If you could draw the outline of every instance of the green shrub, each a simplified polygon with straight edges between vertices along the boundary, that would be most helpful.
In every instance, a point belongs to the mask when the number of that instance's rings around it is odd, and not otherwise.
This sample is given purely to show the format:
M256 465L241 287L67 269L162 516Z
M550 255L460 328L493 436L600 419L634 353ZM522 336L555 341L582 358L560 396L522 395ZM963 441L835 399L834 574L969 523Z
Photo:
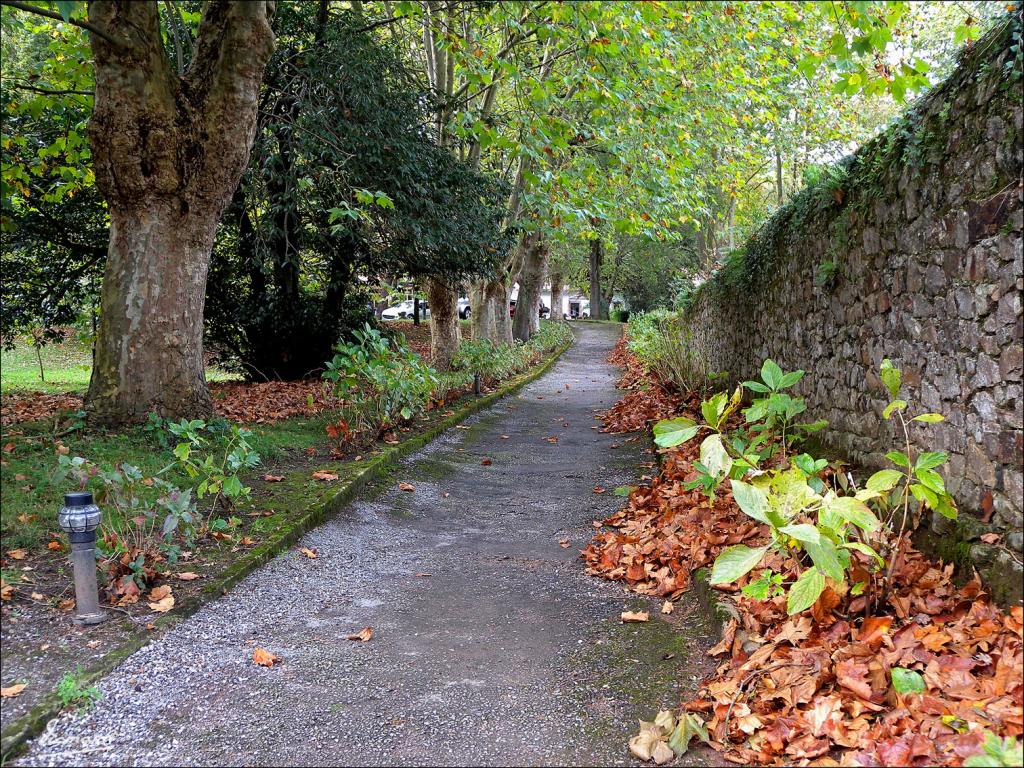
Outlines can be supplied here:
M453 369L468 374L479 374L484 381L494 382L504 380L525 370L535 363L538 358L551 351L568 343L572 337L572 330L565 322L541 321L540 329L529 341L510 344L495 344L488 340L477 340L462 342L453 359Z
M336 356L327 363L323 378L331 384L335 395L343 399L342 415L346 433L370 431L376 436L404 420L409 420L424 412L438 383L436 371L411 350L403 336L391 341L378 330L367 324L362 331L354 331L355 341L337 346Z
M907 402L898 398L901 388L901 373L886 358L881 365L880 377L893 399L882 412L884 420L896 419L902 429L904 450L885 454L894 466L874 473L859 489L841 472L823 480L828 462L805 453L793 456L786 449L824 426L823 421L797 425L792 419L805 410L803 399L783 392L801 380L804 371L785 372L771 360L764 361L760 381L746 381L742 386L758 396L744 412L745 424L730 430L728 417L742 403L742 387L730 397L724 391L701 403L702 425L684 416L662 421L654 425L655 442L664 449L679 445L708 432L701 444L696 479L683 487L700 489L712 500L719 485L729 479L733 496L741 511L770 530L771 542L758 548L740 544L725 548L716 558L710 579L712 584L729 584L748 576L773 552L798 559L797 577L786 589L776 573L765 570L742 589L746 595L763 600L783 591L787 593L787 612L794 615L811 607L830 581L849 588L851 595L867 594L864 611L884 602L894 587L894 567L913 527L912 517L927 508L951 519L958 513L937 469L948 460L944 452L924 451L914 455L909 436L909 423L931 424L943 421L941 414L926 413L906 417Z
M609 319L614 322L620 322L624 323L628 321L630 316L630 311L625 309L613 309L609 314Z
M702 390L706 388L710 376L689 344L691 333L686 330L682 313L659 309L650 312L633 314L629 317L627 328L629 349L654 374L675 386L679 391Z

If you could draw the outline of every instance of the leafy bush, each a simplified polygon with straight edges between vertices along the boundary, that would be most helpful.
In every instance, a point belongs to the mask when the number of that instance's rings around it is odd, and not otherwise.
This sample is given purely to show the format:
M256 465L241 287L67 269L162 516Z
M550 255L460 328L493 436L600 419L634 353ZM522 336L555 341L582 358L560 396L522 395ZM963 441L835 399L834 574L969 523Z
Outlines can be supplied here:
M697 355L692 350L689 344L691 334L685 330L681 313L660 309L649 312L631 314L628 319L627 331L629 348L646 367L652 373L675 386L679 391L704 390L710 377Z
M477 340L462 342L453 359L453 368L457 371L463 371L469 374L478 373L485 382L493 383L513 376L529 368L541 356L568 343L573 338L573 332L566 323L542 321L538 332L528 342L515 342L511 344L495 344L488 340Z
M137 466L125 463L101 465L84 457L61 455L52 482L59 483L71 478L83 489L91 489L98 505L105 508L98 546L103 556L102 566L108 578L108 590L114 598L135 595L157 578L163 562L175 562L183 545L191 547L195 539L226 524L215 516L221 509L230 509L252 490L241 483L240 473L257 466L261 458L249 445L250 431L222 420L207 423L202 420L165 421L153 413L145 429L154 434L163 448L169 448L169 435L181 439L173 449L174 461L152 476L147 476ZM192 480L195 485L183 488L167 480L163 475L174 475ZM198 500L210 498L208 511L204 514L197 509Z
M347 437L368 432L375 438L401 421L414 418L425 410L438 383L436 372L411 350L403 336L391 341L378 330L366 323L362 331L354 331L355 341L337 347L337 354L327 363L323 378L330 383L335 395L343 399L340 436Z
M611 321L624 323L628 321L630 316L630 311L623 309L613 309L609 314L609 318Z
M732 494L740 510L769 529L770 543L760 547L733 545L721 551L714 564L710 581L716 585L736 582L758 567L772 551L796 559L797 579L785 586L781 577L767 569L742 589L746 595L765 600L785 591L790 615L810 608L830 583L858 595L879 586L883 597L892 589L893 567L907 539L912 497L920 503L916 513L928 508L948 517L956 517L955 507L936 468L946 462L946 453L927 451L912 455L905 401L898 399L901 384L899 371L887 360L882 362L881 377L893 399L882 412L885 419L898 418L904 434L904 449L886 455L898 469L883 469L873 474L862 489L851 486L843 473L833 473L828 485L822 476L829 463L804 453L794 457L784 466L761 470L760 464L773 455L784 461L792 443L825 423L793 424L793 418L806 409L802 400L781 391L798 383L804 372L785 373L771 360L764 362L761 382L745 382L743 386L761 396L744 412L745 423L740 429L728 430L729 418L742 401L739 387L731 398L720 392L702 403L703 426L684 416L655 424L656 443L664 448L679 445L706 431L711 432L701 443L697 478L686 486L701 489L712 498L718 485L729 477ZM941 414L923 413L908 420L925 424L943 421ZM865 611L875 602L866 600Z

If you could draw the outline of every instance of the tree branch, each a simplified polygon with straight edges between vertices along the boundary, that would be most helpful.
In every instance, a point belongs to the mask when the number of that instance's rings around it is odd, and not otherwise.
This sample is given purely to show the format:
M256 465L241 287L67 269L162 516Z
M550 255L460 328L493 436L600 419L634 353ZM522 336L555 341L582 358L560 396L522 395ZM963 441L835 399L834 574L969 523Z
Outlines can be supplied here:
M73 95L94 96L94 91L72 90L53 90L30 85L23 83L11 83L9 87L21 90L29 91L47 95Z
M65 19L57 12L17 0L0 0L0 5L4 5L59 21L68 23L93 33L115 46L122 48L130 47L128 42L110 34L87 21L83 21L72 18Z

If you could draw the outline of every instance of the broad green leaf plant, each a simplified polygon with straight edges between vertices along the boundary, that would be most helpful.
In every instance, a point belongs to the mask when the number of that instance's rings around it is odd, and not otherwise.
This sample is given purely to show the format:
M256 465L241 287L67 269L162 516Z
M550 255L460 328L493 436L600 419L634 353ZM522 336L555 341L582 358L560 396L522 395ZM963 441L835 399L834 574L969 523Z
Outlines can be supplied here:
M741 402L740 388L731 397L720 392L702 403L703 425L683 416L655 424L655 442L666 449L687 442L703 431L710 432L701 444L700 460L693 463L699 475L687 488L700 488L711 498L719 484L729 477L732 494L741 511L769 529L770 542L757 548L741 544L724 549L713 564L711 584L726 584L738 581L762 565L772 551L798 560L797 578L787 584L784 575L765 569L742 589L745 594L758 600L786 595L787 612L794 615L811 607L829 584L856 596L872 589L867 605L874 604L874 574L882 574L882 597L891 590L894 568L908 533L912 499L919 501L919 510L930 509L950 518L956 515L956 507L936 469L946 461L945 453L926 451L914 455L910 437L910 423L929 424L942 421L942 416L931 412L907 417L907 402L899 398L901 375L888 359L882 362L881 377L892 399L882 412L885 420L896 418L902 428L904 449L886 455L897 468L876 471L862 488L853 487L843 473L834 473L828 484L820 477L829 464L804 452L787 460L786 446L823 427L824 422L796 425L793 419L807 409L802 399L783 392L801 380L804 371L785 372L770 359L762 366L761 381L745 381L743 386L758 396L744 412L746 429L723 433L728 418ZM765 470L759 465L772 455L786 464Z

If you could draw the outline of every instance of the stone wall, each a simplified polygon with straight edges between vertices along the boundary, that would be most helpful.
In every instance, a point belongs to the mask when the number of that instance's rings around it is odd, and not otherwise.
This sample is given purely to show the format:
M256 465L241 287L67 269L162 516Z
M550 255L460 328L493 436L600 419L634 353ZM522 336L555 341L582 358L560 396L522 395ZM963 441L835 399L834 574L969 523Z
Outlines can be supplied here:
M683 321L690 345L705 369L739 379L752 377L768 357L787 370L802 368L808 372L796 392L807 398L809 416L830 421L824 440L835 450L865 467L883 466L885 452L899 446L891 423L884 422L880 412L888 400L877 371L887 356L904 372L904 396L914 409L944 413L945 423L914 428L916 445L950 453L946 482L961 508L1007 532L1006 540L1019 552L1024 508L1022 468L1022 365L1022 135L1021 60L1012 58L1011 39L1021 31L1018 18L977 42L948 81L923 98L904 119L778 212L694 297ZM975 556L1000 557L1002 553L975 549Z

